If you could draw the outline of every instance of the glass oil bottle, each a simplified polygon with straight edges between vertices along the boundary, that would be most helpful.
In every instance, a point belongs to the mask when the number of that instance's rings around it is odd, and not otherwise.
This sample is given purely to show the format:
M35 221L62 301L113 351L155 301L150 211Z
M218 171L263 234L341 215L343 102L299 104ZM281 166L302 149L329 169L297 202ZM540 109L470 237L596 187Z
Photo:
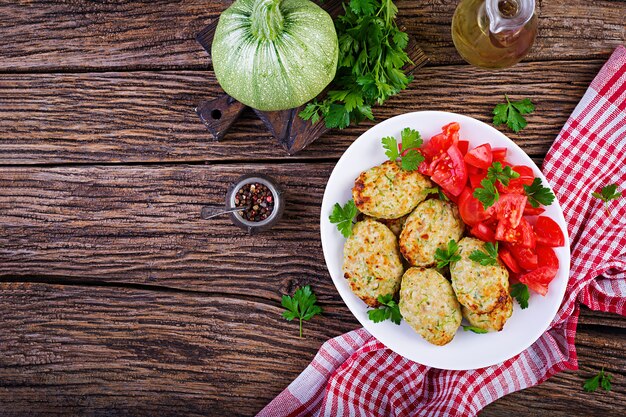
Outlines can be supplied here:
M537 31L537 17L535 13L535 0L461 0L455 11L452 22L452 35L455 46L459 53L468 63L480 67L492 69L499 69L511 66L520 61L530 50L534 42Z

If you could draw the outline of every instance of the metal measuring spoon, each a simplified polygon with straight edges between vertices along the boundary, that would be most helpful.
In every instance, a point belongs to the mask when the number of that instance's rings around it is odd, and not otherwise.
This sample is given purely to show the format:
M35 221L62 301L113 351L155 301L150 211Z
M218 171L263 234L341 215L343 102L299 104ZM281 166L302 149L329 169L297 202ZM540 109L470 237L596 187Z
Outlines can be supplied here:
M230 208L226 207L206 206L202 208L200 215L202 219L210 219L221 215L245 210L249 208L249 206L235 207Z

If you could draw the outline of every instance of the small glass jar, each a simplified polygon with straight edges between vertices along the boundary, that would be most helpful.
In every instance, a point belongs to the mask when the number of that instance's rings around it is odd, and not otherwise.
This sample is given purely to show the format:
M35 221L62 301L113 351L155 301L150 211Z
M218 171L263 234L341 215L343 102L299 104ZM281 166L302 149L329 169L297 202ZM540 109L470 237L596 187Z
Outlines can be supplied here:
M259 173L249 173L238 178L227 190L224 207L204 207L202 214L204 219L204 214L217 213L225 211L230 211L228 214L233 224L245 230L250 234L266 231L275 225L281 218L284 211L284 204L283 191L275 180L269 176ZM245 214L241 210L237 211L231 211L238 206L245 207L237 203L243 195L238 192L248 185L253 185L260 184L266 187L270 194L273 205L273 209L264 219L256 221L247 219Z

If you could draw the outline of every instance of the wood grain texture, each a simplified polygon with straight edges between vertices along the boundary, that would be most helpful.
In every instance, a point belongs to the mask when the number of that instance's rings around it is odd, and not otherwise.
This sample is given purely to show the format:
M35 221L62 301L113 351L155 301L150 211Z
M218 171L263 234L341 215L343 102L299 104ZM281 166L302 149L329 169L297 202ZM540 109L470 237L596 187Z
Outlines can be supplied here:
M219 16L232 2L227 0L135 1L97 2L82 0L63 2L36 0L29 1L1 2L0 7L0 36L11 41L0 44L0 71L70 71L90 69L200 69L209 67L211 61L194 38L201 29ZM544 60L556 58L583 59L604 57L614 48L626 40L623 17L626 9L626 3L621 0L588 1L584 0L539 0L537 9L539 14L539 36L527 60ZM401 22L416 39L434 64L457 63L462 62L453 45L450 33L450 25L457 0L404 0L397 2Z
M220 142L215 142L193 110L201 100L215 98L220 90L212 72L175 72L88 73L82 74L0 74L0 164L24 164L211 161L270 159L275 160L289 158L251 111L247 109ZM517 135L501 126L503 131L533 157L543 157L604 61L521 63L508 70L497 72L475 69L468 66L446 66L420 69L409 89L392 98L384 106L373 109L378 122L401 113L422 110L443 110L462 113L491 124L493 107L504 100L503 96L506 92L514 98L529 97L537 105L537 111L528 117L529 126ZM373 124L368 122L343 130L333 130L291 159L319 159L338 158L352 141Z
M252 415L263 407L304 369L325 340L359 326L336 294L319 299L325 314L304 324L305 338L297 338L297 325L281 319L278 290L268 299L250 297L250 291L239 289L246 298L158 292L124 288L68 286L42 284L0 283L0 311L4 312L0 326L0 346L4 347L0 360L0 396L3 416L100 415L182 415L195 416ZM578 330L577 345L582 370L559 374L540 386L507 396L485 409L481 416L506 416L513 412L520 416L618 416L626 404L625 369L626 335L582 325ZM609 393L585 394L580 387L583 380L603 365L614 377L614 390Z

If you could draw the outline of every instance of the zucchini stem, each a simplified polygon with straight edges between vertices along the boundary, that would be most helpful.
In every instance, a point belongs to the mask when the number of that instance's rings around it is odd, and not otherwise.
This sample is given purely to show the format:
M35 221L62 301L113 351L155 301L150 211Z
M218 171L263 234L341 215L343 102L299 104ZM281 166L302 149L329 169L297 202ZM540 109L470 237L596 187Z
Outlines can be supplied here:
M274 41L283 30L284 18L280 10L280 7L282 0L256 0L253 7L252 13L250 17L251 21L251 33L258 38L270 41Z

